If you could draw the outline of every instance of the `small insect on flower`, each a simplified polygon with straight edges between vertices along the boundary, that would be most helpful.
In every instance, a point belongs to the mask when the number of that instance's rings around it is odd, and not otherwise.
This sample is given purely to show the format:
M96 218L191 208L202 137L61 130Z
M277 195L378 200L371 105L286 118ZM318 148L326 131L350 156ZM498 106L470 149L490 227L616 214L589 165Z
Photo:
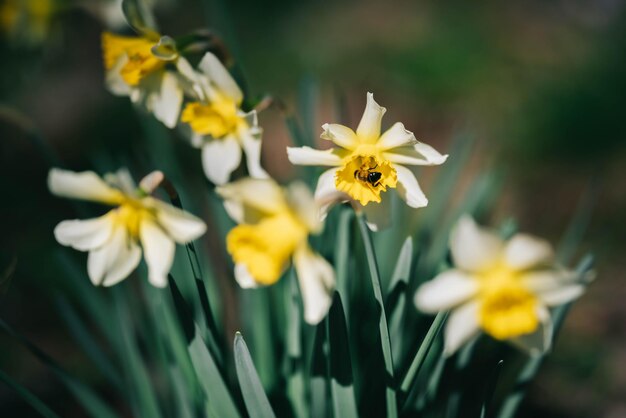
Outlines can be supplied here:
M166 126L172 128L176 126L183 100L185 80L178 67L182 65L190 66L185 59L178 54L174 40L168 36L159 37L156 33L153 38L119 36L105 31L102 35L102 44L104 65L106 70L106 83L110 91L116 95L130 97L132 102L141 104ZM177 67L171 70L168 66Z
M163 174L158 171L153 172L142 179L138 188L125 170L105 176L106 181L93 172L89 171L79 173L52 168L48 177L48 185L51 192L58 196L98 202L115 207L99 218L84 220L70 220L59 223L54 230L55 237L59 243L81 251L89 251L87 268L89 277L94 285L111 286L126 278L137 266L141 259L142 247L148 268L148 278L151 284L157 287L167 286L167 277L174 259L175 243L187 243L201 236L207 228L201 219L150 196L163 179Z
M322 207L322 217L334 202L352 200L357 202L363 207L370 227L375 230L388 220L389 214L376 205L384 205L385 201L381 195L389 189L397 188L400 195L409 206L416 208L426 206L428 201L421 189L413 172L403 165L440 165L446 161L448 155L442 155L428 145L417 141L413 133L405 129L402 123L396 123L381 135L381 121L386 110L375 102L372 93L368 93L366 108L356 131L339 124L324 124L321 138L334 142L339 148L324 150L317 150L309 147L287 148L289 159L295 165L321 165L333 167L322 174L318 181L315 197Z
M215 55L207 52L199 64L200 73L188 67L184 73L193 83L194 100L185 105L180 121L189 124L192 133L191 142L193 146L202 149L202 163L207 178L214 183L220 185L225 184L230 178L232 172L240 165L243 150L245 154L249 176L256 178L268 178L267 174L260 164L262 129L258 126L256 110L245 112L241 109L243 94L239 87L228 71Z
M235 277L242 289L271 285L277 282L292 260L296 271L303 300L305 321L314 325L324 318L332 302L332 293L335 286L335 277L333 268L325 259L311 249L308 244L308 235L321 232L322 226L318 217L318 210L312 196L307 187L299 183L292 184L289 188L283 189L271 179L259 179L245 178L218 188L217 192L223 197L225 208L231 217L239 224L227 234L227 249L235 263Z
M584 291L586 277L581 277L555 264L553 250L548 242L520 232L505 242L494 232L478 226L470 216L464 216L458 222L450 235L450 248L455 268L443 272L419 288L415 296L415 302L418 309L427 313L451 310L445 329L445 354L450 355L482 330L495 339L510 342L534 355L546 352L552 344L552 323L549 308L567 303L579 297Z

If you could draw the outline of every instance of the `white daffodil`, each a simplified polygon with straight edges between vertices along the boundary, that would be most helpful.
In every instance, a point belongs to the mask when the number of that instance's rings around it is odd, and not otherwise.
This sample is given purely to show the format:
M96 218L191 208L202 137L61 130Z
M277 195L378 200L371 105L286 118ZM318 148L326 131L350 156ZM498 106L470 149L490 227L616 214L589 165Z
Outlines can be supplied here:
M465 216L458 221L450 236L450 248L456 268L445 271L420 287L415 296L415 302L419 310L428 313L451 310L446 325L444 350L447 355L453 354L458 348L478 334L480 329L497 340L508 341L525 349L532 355L546 352L552 344L552 324L549 307L565 304L579 297L585 291L584 283L573 273L555 265L553 250L548 242L526 234L518 233L505 243L496 233L478 226L471 217Z
M166 64L170 63L176 66L189 66L186 60L177 53L174 41L166 36L159 38L157 34L154 39L139 37L129 37L116 35L109 32L103 32L102 37L103 58L106 71L106 82L109 89L113 94L121 96L129 96L132 102L141 104L160 121L169 128L176 127L183 101L185 80L181 79L181 71L168 69Z
M88 171L79 173L52 168L48 177L48 185L51 192L58 196L98 202L116 207L102 216L93 219L64 221L58 224L54 231L55 237L59 243L81 251L89 251L87 267L89 277L94 285L111 286L126 278L139 264L143 250L148 268L150 283L157 287L167 286L167 277L174 258L175 243L187 243L197 238L205 232L206 227L203 221L188 213L150 196L152 192L163 179L163 173L156 171L150 174L136 187L127 172L121 171L114 175L108 175L105 181L94 172Z
M231 217L239 224L227 234L227 249L235 262L235 277L242 289L271 285L277 282L292 259L296 270L303 300L305 321L312 324L318 323L327 313L332 301L332 293L335 286L334 269L324 258L312 251L308 244L308 235L320 232L322 228L315 203L309 190L303 184L295 184L287 189L282 188L270 179L259 179L245 178L218 188L217 192L224 198L224 206Z
M207 52L199 64L200 73L190 69L184 72L193 83L195 100L186 104L181 116L181 121L188 124L192 132L192 145L202 150L202 162L205 173L209 180L218 185L227 183L233 171L240 165L242 157L242 149L245 154L249 176L256 178L268 178L267 172L260 166L262 129L258 125L256 111L244 112L241 108L243 94L235 81L216 56Z
M441 154L428 145L417 141L413 133L405 129L404 125L399 121L381 135L381 121L386 110L375 102L372 93L368 93L366 108L356 131L339 124L324 124L321 138L331 141L340 148L317 150L309 147L287 148L289 160L296 165L320 165L333 167L322 174L318 181L315 197L322 207L323 215L334 202L353 200L363 206L370 226L373 230L389 216L380 206L383 200L381 194L389 188L397 188L400 195L410 207L417 208L426 206L428 201L421 189L415 176L405 165L439 165L446 161L447 155Z

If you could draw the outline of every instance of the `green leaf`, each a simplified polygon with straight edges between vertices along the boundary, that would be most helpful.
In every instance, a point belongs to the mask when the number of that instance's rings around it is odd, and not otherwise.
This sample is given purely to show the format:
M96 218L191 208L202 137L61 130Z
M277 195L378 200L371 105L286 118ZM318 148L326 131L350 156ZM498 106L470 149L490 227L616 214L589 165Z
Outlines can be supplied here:
M341 298L339 294L335 292L333 303L331 306L327 319L327 329L329 345L329 370L331 385L331 391L333 411L335 417L349 418L358 416L353 383L353 376L348 334Z
M335 248L335 266L337 281L337 291L345 301L345 312L350 313L350 290L349 269L351 257L350 256L351 242L350 242L353 214L352 210L347 209L340 212L339 223L337 230L337 242Z
M194 367L199 381L202 387L207 399L206 405L209 413L216 417L225 418L230 418L241 417L234 403L231 395L225 382L222 377L221 373L207 347L200 337L200 331L196 325L195 332L195 336L188 348L192 363Z
M379 306L380 313L379 320L379 330L384 361L388 381L386 383L386 396L387 418L395 418L398 416L397 405L397 399L395 389L394 367L393 362L391 345L385 309L383 294L381 286L379 271L373 244L365 218L363 214L359 213L357 217L364 245L375 298Z
M316 327L311 358L310 375L311 407L311 417L325 417L331 414L328 396L330 389L330 385L328 373L328 363L329 361L327 353L328 345L326 326L324 322L320 322Z
M26 388L15 381L1 370L0 371L0 379L7 385L11 388L31 406L35 410L42 416L46 418L61 418L45 405L42 401Z
M244 401L248 412L251 418L276 418L268 399L265 393L245 342L241 334L237 331L234 341L234 353L236 370Z
M404 345L405 334L402 329L404 320L404 315L406 307L407 289L413 256L413 242L411 237L407 237L400 251L389 285L386 305L390 311L389 320L390 338L393 343L392 348L392 354L397 364L402 362L397 360L401 358Z

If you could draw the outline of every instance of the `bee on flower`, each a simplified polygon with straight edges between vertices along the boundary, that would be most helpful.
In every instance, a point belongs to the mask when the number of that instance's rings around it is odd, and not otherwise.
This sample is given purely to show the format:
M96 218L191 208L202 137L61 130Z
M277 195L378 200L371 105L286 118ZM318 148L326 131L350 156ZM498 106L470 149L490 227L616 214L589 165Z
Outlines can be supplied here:
M193 85L194 99L186 104L181 116L181 121L189 125L192 133L191 138L192 145L202 150L202 164L207 178L214 183L220 185L227 183L233 171L239 167L242 159L242 153L245 153L246 163L249 175L255 178L268 178L267 174L260 164L262 129L258 126L256 110L246 112L242 110L243 93L228 71L214 54L206 52L198 67L200 71L186 71L188 78L192 80Z
M133 103L141 104L169 129L176 126L183 101L185 82L179 67L189 65L185 59L179 55L174 40L167 36L160 37L157 33L152 33L139 37L120 36L109 32L103 32L102 37L103 60L106 72L106 84L112 93L119 96L128 96Z
M239 224L227 234L227 250L234 260L235 266L235 277L241 288L252 288L271 285L277 282L292 260L296 270L303 301L305 321L311 324L319 323L327 313L332 301L332 295L335 285L335 277L333 268L325 259L310 248L308 242L309 235L321 232L322 226L313 197L306 186L297 182L286 189L282 188L271 179L245 178L218 188L217 192L224 200L224 206L231 218Z
M322 207L322 217L332 204L339 201L355 201L361 206L366 215L369 227L375 230L388 216L383 209L385 200L382 195L390 189L397 189L401 197L410 207L419 208L427 205L428 201L421 189L414 174L406 165L439 165L444 163L447 158L428 145L417 141L413 133L405 129L404 124L397 122L381 135L381 121L386 110L375 101L372 93L368 93L366 108L356 131L339 124L324 124L321 138L332 142L339 147L320 151L309 147L287 147L289 160L296 165L319 165L332 167L323 173L318 180L315 197Z
M56 226L54 233L56 240L60 243L78 250L89 252L87 265L88 275L94 285L112 286L129 276L139 263L143 252L147 264L149 282L156 287L166 287L167 277L173 262L176 243L184 244L196 239L205 232L206 226L201 219L150 196L163 179L163 174L157 170L143 178L137 188L127 171L107 175L103 181L95 172L87 171L78 173L59 169L51 169L48 178L48 185L51 192L58 196L96 202L115 207L102 216L92 219L63 221Z
M523 233L516 234L507 241L502 240L496 233L478 226L470 216L464 216L458 222L450 235L450 249L455 268L443 272L419 288L415 296L415 302L418 309L427 313L433 313L450 310L444 333L444 352L449 356L482 331L497 340L508 341L534 355L546 352L552 344L552 322L549 308L568 303L579 297L584 292L585 284L577 275L555 264L553 251L549 242Z

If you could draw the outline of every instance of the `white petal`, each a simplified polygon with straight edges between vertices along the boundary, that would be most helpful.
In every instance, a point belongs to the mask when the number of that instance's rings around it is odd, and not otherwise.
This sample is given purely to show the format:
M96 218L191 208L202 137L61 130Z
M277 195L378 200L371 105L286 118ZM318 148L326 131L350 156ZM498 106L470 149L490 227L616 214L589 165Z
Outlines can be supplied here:
M310 324L318 324L326 315L332 302L332 295L335 285L335 277L333 268L324 258L319 255L312 252L307 245L303 245L294 253L294 263L298 278L303 301L304 315L305 321Z
M106 72L105 77L105 82L109 91L115 95L120 96L127 96L131 95L133 88L125 81L121 75L121 71L124 66L128 63L128 58L127 54L122 54L118 59L115 64L111 69Z
M171 268L173 262L175 250L175 242L155 223L148 220L143 220L140 225L140 238L144 251L144 255L148 268L148 278L150 283L156 287L165 287L168 281L167 276Z
M377 143L378 148L381 150L386 150L409 145L414 145L417 141L413 133L405 129L404 125L398 121L392 127L382 134Z
M553 259L554 255L551 245L547 241L525 234L520 233L513 236L507 243L505 249L505 255L506 263L511 267L515 269L520 270L531 268L549 262Z
M488 229L479 227L470 216L466 215L458 220L450 235L450 248L455 265L460 268L471 272L480 272L494 265L499 259L504 248L504 244L497 234L492 232Z
M363 212L364 212L367 225L370 230L376 232L384 229L391 225L392 203L391 199L382 199L380 203L372 202L362 207Z
M111 286L116 284L127 277L136 268L140 261L141 257L141 250L137 243L129 237L126 229L122 226L115 228L110 239L106 244L95 250L90 251L88 258L88 274L91 280L94 285Z
M202 72L204 72L217 87L221 93L226 95L238 104L240 104L243 98L243 95L237 84L228 71L215 55L207 51L198 66Z
M287 196L289 204L293 211L297 214L299 219L306 225L309 232L314 233L322 232L321 231L323 224L320 220L319 211L319 207L307 185L300 181L295 181L289 185Z
M542 306L536 307L540 324L535 332L521 336L511 340L512 344L521 348L526 351L532 356L537 356L545 353L550 350L553 336L553 324L548 310Z
M361 142L370 143L375 143L379 138L381 130L381 121L386 109L377 104L373 98L373 94L368 92L367 95L367 101L365 110L361 120L356 131L357 136Z
M239 165L241 161L241 149L237 140L233 136L229 136L222 139L213 139L206 142L202 149L202 161L205 174L210 181L218 185L227 183L231 174Z
M262 179L244 178L217 188L216 191L225 201L224 205L230 216L239 223L244 222L246 213L250 208L267 214L272 214L284 210L287 205L283 192L280 186L271 179Z
M57 241L62 244L81 251L88 251L100 247L108 241L112 234L114 225L112 212L110 212L100 217L87 220L70 220L59 223L54 230L54 234Z
M261 167L261 152L262 142L260 136L260 130L258 135L253 135L251 131L249 130L241 134L242 146L245 153L247 166L250 177L257 178L268 178L269 176L267 172Z
M538 294L555 290L565 285L572 284L576 277L574 273L563 269L547 269L545 270L531 271L525 272L521 278L521 280L525 287L532 291L533 293Z
M449 310L460 304L464 303L471 298L477 293L479 286L478 282L471 276L459 270L451 269L441 273L431 280L421 285L416 292L414 301L418 309L427 313L434 313Z
M332 168L322 173L319 178L314 195L314 198L319 207L320 219L323 220L332 206L336 203L350 200L350 197L346 194L337 190L335 184L335 174L338 168Z
M478 303L474 301L470 301L452 311L447 320L444 332L444 354L449 357L456 352L461 346L470 340L480 332L478 320Z
M332 141L337 145L343 148L351 150L355 149L359 143L358 138L353 130L343 125L337 124L329 124L327 123L321 126L324 130L320 137L324 139Z
M246 289L254 288L258 288L259 284L255 281L254 277L250 274L245 264L237 263L234 268L235 278L241 288Z
M569 284L543 293L538 296L542 302L548 306L557 306L565 304L571 302L579 297L583 294L585 290L585 286L580 284Z
M120 203L124 199L124 195L118 190L111 187L107 184L95 173L91 171L79 172L75 172L54 168L50 170L48 177L48 187L53 194L64 197L71 198L94 201L110 204Z
M392 166L397 172L398 186L398 191L401 197L410 207L417 208L428 206L428 200L421 189L415 175L407 168L393 163Z
M383 157L389 161L398 164L411 165L430 166L443 164L447 159L449 155L443 155L430 146L419 142L413 145L398 147L399 148L390 149L386 152L383 153Z
M150 199L148 204L156 209L156 217L159 224L175 241L181 244L187 243L196 239L205 233L206 229L206 224L199 218L185 211L181 210L166 203L155 199Z
M341 157L332 149L324 150L318 150L306 146L302 147L287 147L288 160L295 165L312 165L335 166L341 165L342 161Z
M183 91L176 76L165 70L162 75L159 90L150 92L147 97L146 107L153 112L157 120L161 121L167 128L174 128L178 121L183 98Z

